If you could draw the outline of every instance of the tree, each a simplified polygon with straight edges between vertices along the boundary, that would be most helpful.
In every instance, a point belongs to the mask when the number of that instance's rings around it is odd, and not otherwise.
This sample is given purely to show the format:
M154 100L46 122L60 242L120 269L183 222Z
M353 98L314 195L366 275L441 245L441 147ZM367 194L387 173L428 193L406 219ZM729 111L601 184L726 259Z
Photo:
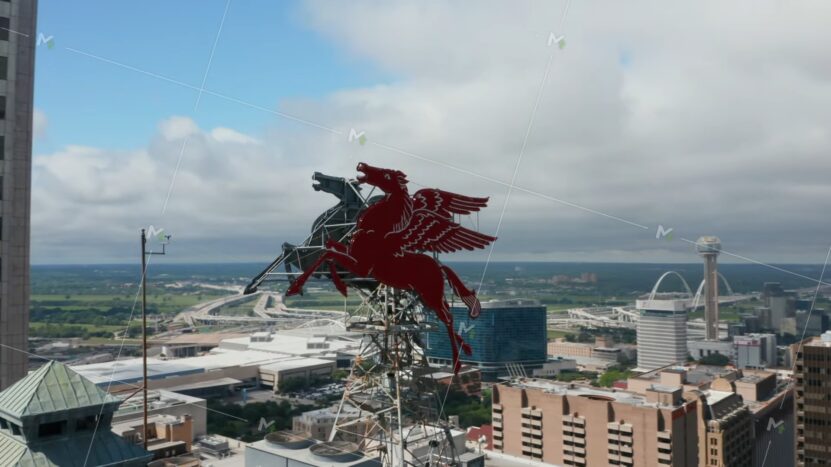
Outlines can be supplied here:
M606 387L611 387L616 381L621 380L625 380L629 378L632 372L628 371L623 371L616 369L610 369L599 377L598 382L599 386Z

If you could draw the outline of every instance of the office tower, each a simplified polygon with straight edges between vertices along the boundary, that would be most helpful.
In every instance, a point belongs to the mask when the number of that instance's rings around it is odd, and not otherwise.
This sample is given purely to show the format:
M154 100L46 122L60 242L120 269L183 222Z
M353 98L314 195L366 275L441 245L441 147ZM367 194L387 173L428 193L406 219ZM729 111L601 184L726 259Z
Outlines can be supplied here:
M482 381L496 381L499 376L511 373L523 373L531 376L534 369L541 368L547 359L547 334L546 307L533 300L512 300L483 302L480 316L476 319L469 319L467 307L452 307L451 311L453 315L455 329L472 348L472 355L460 355L462 363L481 369ZM426 354L430 363L446 365L452 365L452 356L449 338L443 326L437 326L436 330L426 333L425 340ZM439 325L434 313L426 313L427 321Z
M831 331L827 331L819 337L812 337L803 342L796 354L796 363L794 375L795 380L797 424L797 466L803 467L820 466L827 466L831 461L831 413L828 409L831 398Z
M37 0L1 0L0 5L0 207L0 299L0 383L0 391L26 375L28 362L28 324L30 287L29 278L30 263L29 258L32 140L34 53L36 35Z
M648 371L669 365L682 364L686 362L688 354L687 343L687 318L686 313L689 300L685 299L655 299L651 300L636 300L636 307L641 315L637 325L637 340L638 350L637 357L639 370Z
M718 315L718 283L717 258L721 248L720 240L716 237L712 236L703 236L698 239L696 243L696 247L698 254L704 258L705 304L705 324L706 328L705 337L706 340L719 340Z
M495 385L493 389L493 416L494 450L510 455L549 464L576 466L614 465L625 466L695 466L697 457L696 402L687 402L682 396L682 388L654 385L641 394L626 391L598 389L587 386L541 380L524 379Z

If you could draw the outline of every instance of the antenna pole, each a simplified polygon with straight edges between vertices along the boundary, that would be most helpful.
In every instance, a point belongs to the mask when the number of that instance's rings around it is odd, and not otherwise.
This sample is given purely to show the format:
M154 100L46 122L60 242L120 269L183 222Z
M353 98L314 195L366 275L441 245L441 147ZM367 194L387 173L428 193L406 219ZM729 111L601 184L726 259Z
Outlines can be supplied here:
M141 229L141 236L142 290L142 346L143 382L142 386L143 390L143 432L142 436L144 449L147 450L148 444L147 440L148 432L148 404L147 359L147 338L146 331L147 327L146 320L146 234L145 229Z

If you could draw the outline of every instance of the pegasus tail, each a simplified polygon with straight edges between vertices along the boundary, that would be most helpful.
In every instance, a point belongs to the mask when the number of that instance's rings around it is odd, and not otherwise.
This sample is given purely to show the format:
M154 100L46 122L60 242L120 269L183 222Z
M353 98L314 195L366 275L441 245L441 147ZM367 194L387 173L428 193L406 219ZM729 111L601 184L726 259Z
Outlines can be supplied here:
M441 267L445 274L448 281L455 293L469 309L469 316L474 319L479 316L481 309L481 305L476 295L474 290L468 289L452 269L443 265Z

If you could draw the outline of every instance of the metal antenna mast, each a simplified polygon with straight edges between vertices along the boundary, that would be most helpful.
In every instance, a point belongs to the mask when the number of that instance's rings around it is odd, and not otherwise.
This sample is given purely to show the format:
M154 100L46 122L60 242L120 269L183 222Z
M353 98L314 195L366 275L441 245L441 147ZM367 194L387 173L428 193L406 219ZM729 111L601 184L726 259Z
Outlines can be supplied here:
M425 321L423 306L415 294L381 285L373 290L358 289L363 301L349 319L346 329L363 334L363 342L338 410L330 441L342 438L356 439L360 447L367 453L377 453L384 466L454 465L458 459L446 421L438 419L438 398L432 384L427 384L421 377L432 372L427 363L421 339L425 333L437 329L436 325ZM345 405L360 409L360 416L344 415ZM415 452L418 447L426 447L427 454Z
M146 247L147 241L146 231L142 228L141 233L141 251L142 273L141 279L142 291L142 353L143 375L142 383L143 397L143 444L146 451L148 446L147 440L148 434L147 426L148 420L148 390L147 367L147 352L148 348L147 343L146 300L147 257L151 255L166 255L165 249L170 239L171 235L164 235L164 240L161 241L162 251L160 252L147 251Z

